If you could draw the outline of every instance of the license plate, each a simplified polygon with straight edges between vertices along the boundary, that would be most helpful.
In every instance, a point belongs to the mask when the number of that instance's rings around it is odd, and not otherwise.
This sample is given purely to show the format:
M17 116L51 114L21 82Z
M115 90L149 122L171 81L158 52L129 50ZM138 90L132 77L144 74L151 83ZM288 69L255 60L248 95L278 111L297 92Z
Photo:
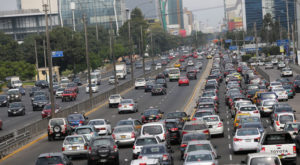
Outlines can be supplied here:
M103 162L101 163L108 161L105 159L100 159L99 162Z
M244 141L248 142L251 142L251 139L247 139Z
M61 135L59 134L54 135L58 137Z
M124 108L127 108L127 106L124 106Z
M122 135L121 138L124 139L127 137L124 135Z
M77 150L77 148L78 147L74 146L73 145L72 150Z

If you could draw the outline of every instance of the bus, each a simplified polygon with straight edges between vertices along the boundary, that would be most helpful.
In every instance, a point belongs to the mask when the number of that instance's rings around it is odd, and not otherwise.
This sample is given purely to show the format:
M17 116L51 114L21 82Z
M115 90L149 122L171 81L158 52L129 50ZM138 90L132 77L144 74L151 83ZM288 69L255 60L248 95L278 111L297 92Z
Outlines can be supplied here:
M169 74L169 80L170 82L174 80L178 81L180 76L180 72L179 68L170 68L169 71L168 76Z

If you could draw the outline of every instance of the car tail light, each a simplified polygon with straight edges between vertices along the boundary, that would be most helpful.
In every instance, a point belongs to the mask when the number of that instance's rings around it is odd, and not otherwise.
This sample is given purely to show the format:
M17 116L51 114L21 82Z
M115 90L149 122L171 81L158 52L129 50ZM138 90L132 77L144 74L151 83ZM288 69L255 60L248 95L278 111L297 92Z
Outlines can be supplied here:
M293 152L294 154L298 151L296 151L296 146L293 146Z
M198 119L196 118L191 119L194 121Z
M67 125L64 125L64 129L65 128L62 132L63 133L65 133L67 129Z
M186 134L188 133L184 131L183 130L182 135Z
M182 149L183 148L187 147L187 144L181 144Z
M276 125L279 126L280 126L280 125L279 121L276 121Z
M288 91L291 92L293 92L293 90Z
M164 139L166 139L166 133L163 134Z
M255 137L254 141L257 142L260 140L260 137L256 138Z
M62 151L65 151L65 149L66 148L62 147Z
M163 155L163 161L164 161L168 160L168 155Z
M209 130L204 130L203 133L208 134L209 134Z
M259 111L257 110L255 110L254 113L259 113Z
M219 124L218 122L218 127L222 127L223 125L223 123L221 121Z
M157 121L160 117L158 114L156 117Z
M265 152L265 147L263 147L262 146L261 151Z
M251 95L248 94L248 98L251 98Z
M117 146L117 145L114 145L113 148L116 153L118 149Z
M99 130L106 130L105 126L104 128L99 128Z
M139 165L147 165L147 163L139 163Z
M135 149L135 145L133 145L133 149Z
M85 144L84 149L85 150L89 149L88 148Z
M169 130L174 131L178 131L178 128L172 128Z
M242 139L234 138L233 137L233 141L242 141Z
M142 159L142 156L138 156L138 159Z
M49 125L48 126L48 130L50 133L51 135L53 133Z
M118 106L119 108L123 106L121 105L120 103Z
M133 131L131 134L131 138L135 138L135 133Z
M78 122L81 124L85 123L81 120Z
M115 134L112 134L113 139L117 138L115 136Z

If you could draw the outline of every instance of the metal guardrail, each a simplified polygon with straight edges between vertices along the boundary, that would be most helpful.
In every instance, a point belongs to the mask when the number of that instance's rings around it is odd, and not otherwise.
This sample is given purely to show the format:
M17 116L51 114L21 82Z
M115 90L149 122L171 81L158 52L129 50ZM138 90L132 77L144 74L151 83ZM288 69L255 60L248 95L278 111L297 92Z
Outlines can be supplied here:
M35 122L27 125L22 128L1 137L0 138L0 158L2 158L11 152L15 149L20 147L27 143L34 138L46 132L49 119L45 118L47 119L42 119ZM95 95L90 99L85 100L81 102L70 107L68 107L55 114L54 118L55 117L66 117L70 114L71 114L75 112L81 113L79 112L86 112L96 107L102 103L104 103L109 97L111 95L116 93L116 89L114 88L112 89L107 91L103 93L96 95ZM118 88L118 93L120 93L125 90L131 88L134 84L134 80L130 80L119 85ZM149 77L154 76L161 72L166 68L164 67L160 68L162 69L155 70L151 72L145 73L145 77ZM144 75L142 75L138 77L143 77Z
M269 82L270 82L270 76L262 69L258 66L255 67L256 72L260 74L263 78Z

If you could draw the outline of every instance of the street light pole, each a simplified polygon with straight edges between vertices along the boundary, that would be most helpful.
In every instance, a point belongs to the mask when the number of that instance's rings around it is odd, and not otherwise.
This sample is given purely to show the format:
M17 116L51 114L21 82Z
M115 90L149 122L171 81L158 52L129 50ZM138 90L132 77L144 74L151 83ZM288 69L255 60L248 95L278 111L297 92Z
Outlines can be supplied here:
M289 11L288 4L288 0L285 0L286 4L286 11L287 23L287 27L288 33L287 31L288 39L289 41L290 39L290 29L289 16ZM290 44L290 41L289 42Z
M128 31L129 47L131 48L128 48L134 50L132 49L133 45L132 47L131 34L131 22L129 9L126 9L126 11L127 15L126 13L128 20ZM132 54L133 56L133 51L129 54L131 65L131 76L132 86L134 82L134 78L133 63L133 59Z
M73 31L76 32L75 21L75 12L74 14L75 8L75 2L71 2L70 5L70 7L72 11L72 19L73 27Z
M118 91L118 80L116 72L116 63L115 59L114 46L114 40L113 31L112 24L112 20L110 20L110 29L109 33L110 41L110 55L112 59L113 63L114 72L115 82L114 81L115 88L115 92L117 95Z
M45 14L46 30L46 36L47 50L48 62L49 78L49 85L50 83L49 89L50 95L51 111L51 117L53 118L55 114L55 103L53 91L53 81L52 64L52 56L50 46L50 41L48 25L48 5L44 3L43 4Z
M143 63L143 77L146 78L145 75L145 61L144 52L143 48L144 50L143 45L143 28L144 27L140 26L141 32L141 44L140 49L141 47L141 52Z
M35 47L35 52L36 64L37 78L37 80L40 80L39 75L38 68L39 68L38 64L38 60L37 49L36 39L35 38L34 49Z

